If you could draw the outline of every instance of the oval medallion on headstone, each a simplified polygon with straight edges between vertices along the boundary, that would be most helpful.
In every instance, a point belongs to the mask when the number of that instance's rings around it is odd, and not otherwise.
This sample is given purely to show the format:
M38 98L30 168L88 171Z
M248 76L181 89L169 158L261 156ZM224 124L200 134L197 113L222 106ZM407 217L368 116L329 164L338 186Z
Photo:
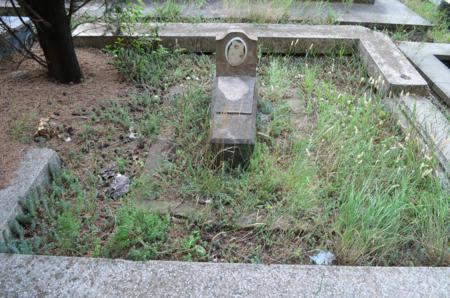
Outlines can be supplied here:
M235 66L242 64L245 60L247 53L247 46L243 39L239 37L235 37L229 41L225 49L225 55L226 59L230 65Z

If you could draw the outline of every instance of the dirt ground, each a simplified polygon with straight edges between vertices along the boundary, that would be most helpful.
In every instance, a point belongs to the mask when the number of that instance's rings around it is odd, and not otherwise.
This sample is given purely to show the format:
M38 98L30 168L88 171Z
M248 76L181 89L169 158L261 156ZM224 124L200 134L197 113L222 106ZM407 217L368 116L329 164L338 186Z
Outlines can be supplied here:
M0 61L0 155L0 189L6 187L14 177L14 173L20 163L21 156L26 148L40 145L31 138L37 129L40 118L49 117L51 121L67 124L73 122L79 123L83 115L79 111L85 109L87 110L101 100L125 98L132 86L124 81L114 67L108 64L108 56L97 49L77 49L77 53L85 79L83 83L75 85L65 85L52 82L48 77L45 69L30 59L19 63L23 58L17 56L9 59ZM65 142L61 140L61 144Z

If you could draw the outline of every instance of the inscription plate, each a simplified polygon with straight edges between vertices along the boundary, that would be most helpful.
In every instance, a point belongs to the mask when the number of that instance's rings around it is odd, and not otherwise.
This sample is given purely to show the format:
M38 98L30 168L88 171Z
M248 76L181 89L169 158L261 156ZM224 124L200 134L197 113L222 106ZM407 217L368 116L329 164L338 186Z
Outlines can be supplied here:
M241 77L216 77L215 84L215 102L214 111L215 113L236 114L252 114L253 110L254 97L256 78L252 77L243 76Z

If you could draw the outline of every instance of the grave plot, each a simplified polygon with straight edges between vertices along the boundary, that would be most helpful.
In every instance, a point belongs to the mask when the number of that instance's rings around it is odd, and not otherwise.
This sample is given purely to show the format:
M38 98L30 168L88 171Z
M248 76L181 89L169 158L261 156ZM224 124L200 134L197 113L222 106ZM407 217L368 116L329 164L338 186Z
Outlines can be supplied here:
M360 25L383 28L399 26L411 29L420 27L425 28L432 26L432 24L409 8L404 2L415 2L416 0L401 1L397 0L336 0L332 1L316 0L311 1L283 0L218 0L196 1L170 0L168 1L142 1L142 8L146 18L161 22L187 21L214 22L218 20L231 22L242 21L261 23L288 23L329 24L334 23ZM95 1L83 8L83 12L95 16L101 16L105 14L105 8L101 1ZM0 14L14 13L7 3L4 7L0 7Z
M43 254L116 258L261 263L294 263L309 264L319 252L330 252L335 264L370 265L448 265L448 194L435 175L436 162L431 151L424 150L411 133L402 131L395 118L383 105L383 94L376 91L375 86L382 86L379 79L369 77L358 55L346 55L349 49L331 51L326 55L315 55L311 48L304 56L257 54L256 76L259 86L255 113L256 125L254 147L246 165L230 167L227 163L217 163L215 151L211 147L214 77L218 69L214 56L187 53L180 49L172 50L156 45L152 38L137 38L108 48L108 58L118 72L104 66L108 72L105 81L120 74L128 83L108 89L108 96L95 94L87 104L81 100L65 106L57 102L65 94L54 94L55 107L38 110L37 118L52 116L46 125L58 132L50 138L44 134L35 134L30 108L22 126L12 120L12 132L21 139L47 146L57 150L63 163L63 171L56 176L49 192L37 198L29 198L24 204L25 212L9 225L13 234L2 243L1 251ZM9 98L18 98L17 89L10 88ZM3 75L10 74L11 69L5 69ZM68 120L61 115L73 115ZM19 76L15 83L24 82Z
M431 23L424 19L406 6L402 1L394 0L378 0L330 1L301 1L283 0L279 1L263 0L258 1L248 0L212 0L203 2L187 1L144 1L144 12L148 17L157 19L161 21L200 20L212 21L216 20L247 21L259 23L277 23L282 22L319 24L330 23L365 25L381 27L402 26L406 28L431 26Z

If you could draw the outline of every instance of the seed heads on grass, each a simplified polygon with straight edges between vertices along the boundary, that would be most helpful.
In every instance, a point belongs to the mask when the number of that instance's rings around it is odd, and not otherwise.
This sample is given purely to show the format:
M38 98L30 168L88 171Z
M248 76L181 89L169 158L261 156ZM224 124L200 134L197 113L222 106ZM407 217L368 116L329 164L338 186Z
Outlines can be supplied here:
M288 69L287 64L283 62L281 58L276 58L271 60L270 64L267 70L267 81L265 82L266 88L263 89L267 90L267 95L266 93L267 98L274 101L281 100L284 96L288 90L291 84L291 80Z

